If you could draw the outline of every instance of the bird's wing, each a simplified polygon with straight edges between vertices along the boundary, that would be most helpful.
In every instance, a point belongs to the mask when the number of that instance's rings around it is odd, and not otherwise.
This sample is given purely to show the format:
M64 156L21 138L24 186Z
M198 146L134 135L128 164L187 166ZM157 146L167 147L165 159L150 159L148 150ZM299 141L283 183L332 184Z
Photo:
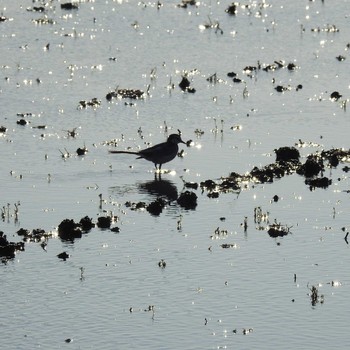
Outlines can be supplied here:
M164 142L142 150L137 153L142 157L143 156L147 156L156 154L160 152L164 152L165 149L166 151L166 147L164 147L168 144L165 142Z

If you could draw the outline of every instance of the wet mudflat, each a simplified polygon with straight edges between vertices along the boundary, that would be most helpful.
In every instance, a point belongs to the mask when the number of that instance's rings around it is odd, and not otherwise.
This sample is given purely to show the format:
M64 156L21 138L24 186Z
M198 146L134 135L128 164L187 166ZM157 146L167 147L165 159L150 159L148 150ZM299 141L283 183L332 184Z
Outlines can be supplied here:
M349 274L348 232L350 207L349 160L349 16L347 2L311 1L283 4L272 0L268 2L138 2L131 1L79 2L6 1L1 4L0 29L2 48L0 70L0 142L2 150L1 181L0 266L3 348L63 348L208 349L239 348L328 349L347 345ZM187 145L181 144L178 158L163 165L164 173L155 175L152 163L127 154L108 154L109 150L136 151L164 141L170 134L179 132Z

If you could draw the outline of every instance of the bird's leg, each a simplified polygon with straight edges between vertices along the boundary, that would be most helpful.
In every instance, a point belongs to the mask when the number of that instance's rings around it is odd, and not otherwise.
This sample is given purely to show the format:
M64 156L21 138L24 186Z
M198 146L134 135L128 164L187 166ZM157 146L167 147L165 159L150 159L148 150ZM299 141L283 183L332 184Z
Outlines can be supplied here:
M154 162L155 168L155 173L159 173L160 172L160 168L156 166L158 165L155 163Z

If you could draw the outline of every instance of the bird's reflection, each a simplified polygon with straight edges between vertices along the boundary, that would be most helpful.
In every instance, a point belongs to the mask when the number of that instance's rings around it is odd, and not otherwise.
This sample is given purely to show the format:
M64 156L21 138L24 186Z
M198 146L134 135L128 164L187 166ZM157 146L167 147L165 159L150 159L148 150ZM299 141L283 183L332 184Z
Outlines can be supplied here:
M160 197L164 197L168 199L169 201L173 201L177 199L178 197L178 193L176 185L171 181L164 179L162 179L160 175L156 176L155 176L154 180L140 183L138 185L139 192L149 194L153 196Z

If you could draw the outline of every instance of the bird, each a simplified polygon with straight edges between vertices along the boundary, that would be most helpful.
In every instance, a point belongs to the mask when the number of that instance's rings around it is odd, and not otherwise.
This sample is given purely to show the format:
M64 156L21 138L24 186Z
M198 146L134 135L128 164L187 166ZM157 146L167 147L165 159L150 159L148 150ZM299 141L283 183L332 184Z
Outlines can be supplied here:
M136 152L132 151L122 151L110 150L109 153L116 154L131 154L138 155L137 159L144 159L153 162L157 171L161 171L162 164L169 162L175 158L179 150L178 144L181 143L186 144L181 138L181 136L177 134L171 134L167 139L167 141L153 146Z

